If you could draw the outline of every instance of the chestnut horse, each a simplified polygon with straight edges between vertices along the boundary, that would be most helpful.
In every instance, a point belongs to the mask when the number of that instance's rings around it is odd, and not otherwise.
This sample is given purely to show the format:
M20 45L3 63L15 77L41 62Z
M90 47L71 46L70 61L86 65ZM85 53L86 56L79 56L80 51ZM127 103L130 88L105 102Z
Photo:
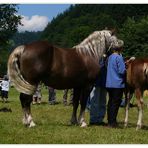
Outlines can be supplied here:
M143 109L143 94L144 90L148 89L148 58L138 59L131 58L126 62L127 64L127 83L125 96L126 100L126 109L125 122L125 126L127 126L128 122L128 118L129 104L133 94L134 92L137 100L138 112L138 118L136 130L140 129L142 127Z
M87 126L87 125L84 119L84 116L87 99L91 90L91 85L93 84L96 77L99 72L99 61L107 51L111 48L118 48L122 47L124 43L115 36L112 31L108 30L104 30L100 31L96 31L94 32L78 45L72 48L68 49L57 47L48 43L49 42L43 41L33 42L33 43L17 47L11 54L8 61L8 73L10 80L14 85L16 89L20 92L20 99L21 103L24 113L23 123L30 127L35 126L31 113L31 109L30 105L32 101L32 96L39 82L43 82L45 85L50 86L56 89L69 89L74 88L73 109L71 120L71 124L79 124L83 127ZM79 100L81 105L80 111L79 120L77 120L77 109L79 104Z

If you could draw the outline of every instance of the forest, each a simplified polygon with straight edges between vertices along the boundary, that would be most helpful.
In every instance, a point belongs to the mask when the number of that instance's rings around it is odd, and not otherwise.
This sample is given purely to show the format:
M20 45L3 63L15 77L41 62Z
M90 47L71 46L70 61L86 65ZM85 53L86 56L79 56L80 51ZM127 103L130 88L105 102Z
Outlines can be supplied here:
M116 29L117 36L124 40L125 43L123 56L147 57L148 53L148 42L147 44L148 38L148 4L81 4L71 5L67 10L60 14L55 18L52 19L52 20L42 32L25 32L19 33L17 30L17 26L20 22L21 17L19 16L16 17L14 14L18 10L17 5L6 5L0 5L0 37L0 73L2 74L6 73L7 59L12 50L17 46L23 44L29 43L36 40L46 40L51 43L57 46L68 48L73 46L79 43L95 30L101 30L105 28L112 29Z
M64 47L72 47L77 44L79 43L91 33L97 30L101 30L107 27L107 28L111 29L115 28L117 31L117 36L124 40L125 44L125 48L124 53L125 56L134 56L139 57L147 56L148 54L148 43L147 45L148 37L148 5L140 4L142 5L132 4L125 4L127 5L121 4L82 4L78 5L71 5L71 6L68 10L61 14L50 22L43 32L42 35L42 39L46 39L47 40L51 43Z

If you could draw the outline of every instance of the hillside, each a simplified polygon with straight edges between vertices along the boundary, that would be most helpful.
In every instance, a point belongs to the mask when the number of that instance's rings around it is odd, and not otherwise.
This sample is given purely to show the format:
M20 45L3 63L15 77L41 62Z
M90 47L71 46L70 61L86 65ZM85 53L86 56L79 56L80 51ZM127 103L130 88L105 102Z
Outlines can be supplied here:
M137 36L136 34L136 39L141 37L140 35L139 37L139 29L141 30L140 31L147 32L148 29L146 29L147 23L148 5L143 4L139 5L135 4L79 4L77 5L73 5L63 13L58 15L58 16L51 21L43 32L42 37L43 39L47 40L51 43L52 43L61 47L71 47L79 43L91 33L96 30L101 30L105 28L105 27L112 28L116 28L118 32L118 33L122 38L122 39L126 41L125 46L125 48L129 48L127 53L127 49L125 53L127 55L131 54L135 54L135 52L130 52L129 50L138 49L139 51L137 51L135 56L142 56L146 54L140 53L138 52L145 52L146 49L147 51L147 45L141 48L145 48L140 50L139 45L136 48L136 44L140 44L134 41L136 40L131 41L131 36L129 35L133 35L133 31L138 34ZM144 37L143 36L144 40L141 45L145 44L145 40L148 39ZM139 22L143 24L139 24L139 28L137 28L137 23L140 23ZM140 20L144 18L145 22ZM133 28L131 30L131 24ZM131 47L131 44L135 45Z

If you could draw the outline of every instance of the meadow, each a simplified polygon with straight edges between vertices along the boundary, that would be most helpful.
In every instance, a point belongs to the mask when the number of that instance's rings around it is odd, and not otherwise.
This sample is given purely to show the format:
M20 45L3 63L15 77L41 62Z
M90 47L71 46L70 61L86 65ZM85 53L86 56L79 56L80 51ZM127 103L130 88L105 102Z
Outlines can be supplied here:
M120 108L118 116L119 127L115 129L102 126L89 126L86 128L81 128L78 126L72 126L68 123L71 117L72 110L72 106L64 106L62 102L63 91L57 91L57 100L60 104L52 105L48 105L48 91L44 88L42 92L43 93L42 102L40 105L32 105L32 113L35 123L37 124L36 127L30 128L25 127L22 123L22 117L23 115L21 105L19 99L19 93L13 88L11 88L9 94L9 103L3 103L0 99L0 108L6 107L11 108L12 112L0 112L0 144L148 144L148 109L146 105L144 107L144 126L142 130L136 131L137 114L137 109L138 108L134 107L130 109L129 122L129 126L125 129L123 125L124 117L124 112L125 114L124 108ZM86 111L86 120L89 124L89 111ZM145 104L147 104L148 97L145 97ZM106 117L104 122L107 122Z

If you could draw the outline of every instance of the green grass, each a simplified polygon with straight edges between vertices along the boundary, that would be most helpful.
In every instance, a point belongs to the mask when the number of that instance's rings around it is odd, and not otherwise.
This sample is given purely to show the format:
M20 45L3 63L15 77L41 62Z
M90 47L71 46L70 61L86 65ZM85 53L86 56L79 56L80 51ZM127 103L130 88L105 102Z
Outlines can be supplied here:
M37 126L33 128L26 128L22 123L22 117L23 115L19 99L19 93L12 87L9 93L9 103L2 103L0 100L0 108L5 107L12 109L12 113L8 112L0 112L0 144L143 144L148 144L148 109L145 105L144 110L144 128L136 132L137 112L137 108L130 109L129 124L129 128L123 128L124 114L124 109L120 108L118 116L119 128L115 129L111 129L101 126L89 126L86 128L81 128L78 126L70 126L69 121L71 117L72 107L70 106L63 106L62 101L62 95L63 95L62 91L57 91L57 98L60 103L54 106L51 106L47 104L48 97L47 90L43 89L43 100L42 98L43 103L40 105L32 105L32 112L34 120ZM86 112L86 120L89 124L89 114L90 113ZM145 102L148 100L145 98Z

